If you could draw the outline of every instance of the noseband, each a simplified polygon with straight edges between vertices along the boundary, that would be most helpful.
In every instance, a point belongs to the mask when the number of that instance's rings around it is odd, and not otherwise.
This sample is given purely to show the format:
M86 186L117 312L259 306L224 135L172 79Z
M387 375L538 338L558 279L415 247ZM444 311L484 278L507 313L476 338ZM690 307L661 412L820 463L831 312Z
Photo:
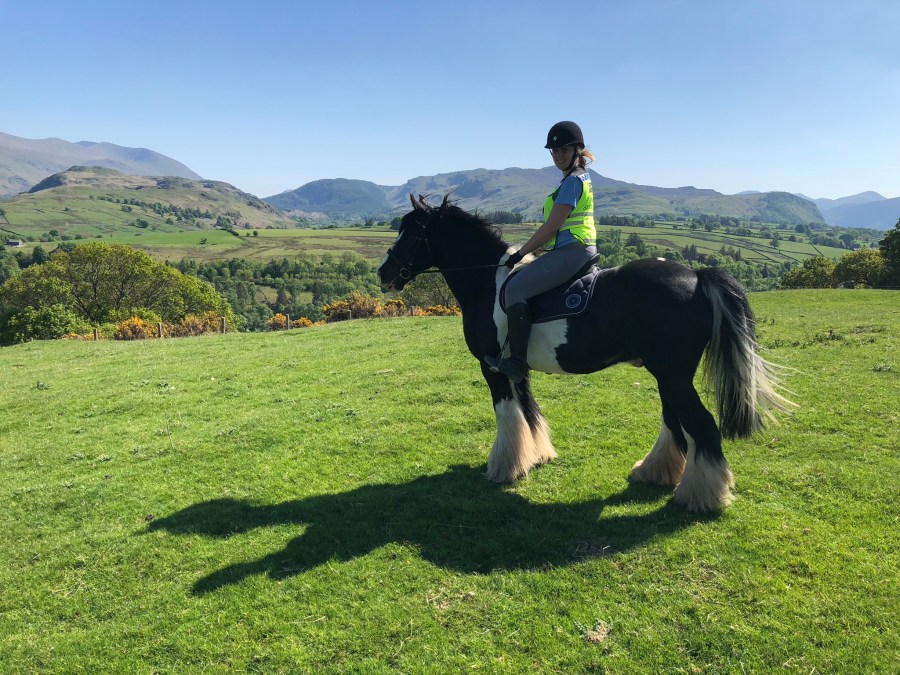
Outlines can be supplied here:
M415 235L415 244L409 257L409 262L404 264L394 251L392 246L388 249L387 256L399 265L400 269L398 273L392 278L391 283L392 285L399 277L405 281L409 281L419 274L431 271L429 270L416 271L412 270L412 266L419 249L424 241L429 257L433 257L427 235L427 227L433 217L433 213L421 227L420 232Z

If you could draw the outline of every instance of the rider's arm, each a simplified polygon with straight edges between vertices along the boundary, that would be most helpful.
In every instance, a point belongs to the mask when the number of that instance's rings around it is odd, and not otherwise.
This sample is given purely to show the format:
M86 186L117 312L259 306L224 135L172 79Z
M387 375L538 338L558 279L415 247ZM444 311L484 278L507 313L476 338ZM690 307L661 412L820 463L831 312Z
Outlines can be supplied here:
M523 256L538 249L549 241L559 230L573 209L573 205L556 203L552 207L549 217L524 245L519 249L519 253Z

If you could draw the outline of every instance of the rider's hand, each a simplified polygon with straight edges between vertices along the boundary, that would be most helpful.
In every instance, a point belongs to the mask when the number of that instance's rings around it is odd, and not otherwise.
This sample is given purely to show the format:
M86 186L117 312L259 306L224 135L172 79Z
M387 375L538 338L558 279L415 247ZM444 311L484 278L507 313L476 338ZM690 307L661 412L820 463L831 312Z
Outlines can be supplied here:
M523 255L522 255L517 251L510 255L508 259L504 263L504 265L511 269L523 259Z

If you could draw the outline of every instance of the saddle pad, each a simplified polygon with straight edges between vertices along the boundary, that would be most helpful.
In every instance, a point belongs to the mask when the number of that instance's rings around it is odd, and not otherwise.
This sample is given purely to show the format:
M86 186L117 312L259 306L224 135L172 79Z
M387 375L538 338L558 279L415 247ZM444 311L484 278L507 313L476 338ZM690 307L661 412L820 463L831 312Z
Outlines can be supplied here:
M541 323L559 319L576 317L586 311L592 296L596 280L602 271L596 267L591 267L584 275L569 281L562 285L539 294L528 300L532 316L532 323ZM507 308L504 298L504 292L506 285L520 270L512 271L502 285L499 293L501 308L505 313Z

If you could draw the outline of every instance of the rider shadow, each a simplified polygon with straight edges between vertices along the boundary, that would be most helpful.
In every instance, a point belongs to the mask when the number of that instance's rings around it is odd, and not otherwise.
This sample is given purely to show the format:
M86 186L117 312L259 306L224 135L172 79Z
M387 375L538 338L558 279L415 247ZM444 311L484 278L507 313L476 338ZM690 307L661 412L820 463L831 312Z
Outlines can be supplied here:
M677 531L693 523L715 517L690 514L668 502L656 511L639 515L619 515L600 519L605 506L657 500L672 489L633 483L620 493L606 498L570 503L538 504L484 480L483 470L468 466L454 466L442 474L422 477L402 484L367 485L344 493L316 496L270 505L257 505L247 501L224 498L193 505L151 523L147 530L225 538L257 528L287 524L305 525L305 531L280 550L253 561L230 565L195 582L193 593L204 594L264 572L273 578L282 578L305 572L332 560L347 561L364 555L391 542L415 545L422 558L438 566L465 573L481 574L499 570L534 569L572 564L587 557L614 554Z

